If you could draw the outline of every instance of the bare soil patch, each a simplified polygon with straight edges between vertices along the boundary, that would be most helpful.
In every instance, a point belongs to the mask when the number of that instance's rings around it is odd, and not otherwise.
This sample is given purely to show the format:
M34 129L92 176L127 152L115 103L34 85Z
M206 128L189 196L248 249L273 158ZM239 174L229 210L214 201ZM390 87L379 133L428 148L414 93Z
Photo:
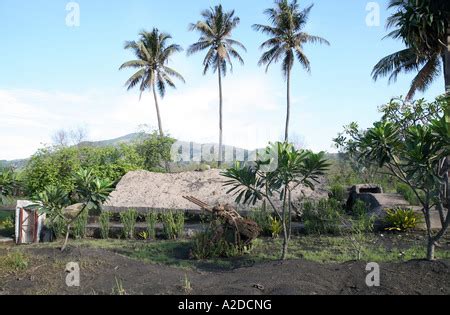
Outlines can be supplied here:
M366 273L366 262L349 262L341 264L324 264L303 260L291 260L283 263L277 262L258 263L246 267L229 270L186 269L148 263L130 258L110 250L79 247L70 247L68 251L61 253L57 248L29 248L23 249L29 260L27 271L0 273L0 294L113 294L119 282L126 294L162 295L179 294L222 295L232 294L237 295L279 295L283 294L304 295L319 295L392 294L437 294L446 295L450 294L450 261L429 262L416 260L402 263L381 263L381 288L368 288L365 283ZM68 288L65 284L65 265L69 262L78 262L81 267L81 288ZM186 279L193 290L187 292L185 286ZM7 249L0 249L0 255L6 255Z

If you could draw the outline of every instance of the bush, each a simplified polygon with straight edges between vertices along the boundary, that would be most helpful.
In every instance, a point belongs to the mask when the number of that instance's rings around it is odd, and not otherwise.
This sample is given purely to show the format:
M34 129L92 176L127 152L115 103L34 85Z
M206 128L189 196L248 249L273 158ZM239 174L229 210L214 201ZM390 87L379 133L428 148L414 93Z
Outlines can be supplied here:
M144 140L137 144L136 149L139 155L143 157L144 161L143 162L145 169L151 171L164 171L165 163L171 161L171 152L172 146L175 142L175 139L168 137L161 137L157 132L145 136Z
M145 220L146 218L147 228L148 238L155 239L156 239L156 225L158 221L158 214L153 212L150 212L146 215Z
M367 206L363 200L357 200L354 205L352 210L353 218L351 222L353 230L364 232L374 232L374 226L376 219L375 215L370 215L368 212Z
M87 169L91 170L94 176L100 178L108 178L115 182L128 172L144 168L144 158L138 154L136 145L130 144L122 144L118 146L94 147L86 146L80 147L76 146L72 147L49 147L41 149L31 157L25 168L23 175L24 183L29 195L33 195L42 191L48 186L56 186L66 191L73 191L75 184L73 175L83 169Z
M358 218L359 217L363 217L361 216L367 215L368 212L366 203L364 201L360 200L356 200L355 204L353 205L352 212L353 216Z
M404 209L399 208L395 209L390 209L386 211L387 215L385 219L388 226L386 230L395 231L405 232L406 231L415 229L421 221L421 216L415 212L411 209Z
M134 237L135 225L136 227L136 222L138 215L137 211L133 209L131 209L126 212L121 213L120 216L121 223L123 224L123 234L125 238L129 239L133 239Z
M99 217L99 221L101 238L104 239L108 239L109 237L110 224L110 220L112 216L112 213L110 212L102 212Z
M86 228L88 220L89 215L87 210L84 210L75 221L73 224L73 236L77 239L82 239L86 237Z
M281 234L283 228L281 223L278 219L273 217L273 216L270 212L258 209L251 212L250 219L256 222L261 229L262 236L270 236L276 238Z
M270 226L271 236L274 238L278 238L282 232L283 230L283 226L281 221L276 218L275 219L272 215L270 218Z
M15 231L15 224L13 216L8 216L2 221L0 221L0 231L3 236L10 237L14 235Z
M183 235L184 229L185 220L184 213L180 212L175 214L171 211L167 211L169 212L162 213L161 216L161 220L163 225L163 229L164 235L167 239L171 239L171 240L179 238Z
M311 234L340 234L341 230L340 226L342 221L342 211L341 204L337 201L333 199L323 199L317 202L313 201L308 201L303 204L303 214L302 218L305 226L306 233Z
M347 201L348 195L347 189L343 186L338 184L336 184L332 186L330 190L331 190L330 197L340 202L340 203L344 203Z
M234 235L228 235L223 230L222 222L219 220L215 220L210 223L208 228L203 232L196 234L193 240L193 247L191 251L191 257L194 259L200 260L218 258L227 258L240 256L247 251L247 247L240 244L236 244L234 241Z

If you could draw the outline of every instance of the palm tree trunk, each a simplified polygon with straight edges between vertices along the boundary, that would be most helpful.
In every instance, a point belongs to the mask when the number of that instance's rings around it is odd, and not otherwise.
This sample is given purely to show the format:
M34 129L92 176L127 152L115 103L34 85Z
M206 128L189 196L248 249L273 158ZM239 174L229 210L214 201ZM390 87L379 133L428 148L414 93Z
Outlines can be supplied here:
M447 107L445 111L445 118L447 125L447 134L450 139L450 21L448 21L447 34L447 50L445 54L444 67L445 67L444 72L446 90L447 102ZM445 168L444 184L446 188L445 192L446 196L447 216L446 225L443 225L443 230L446 231L448 227L450 215L450 179L449 181L450 175L450 156L447 156L447 160L445 164Z
M447 96L450 96L450 25L449 26L447 30L447 50L444 57L444 72L445 84L446 92ZM446 122L450 123L449 121ZM449 23L450 24L450 20Z
M288 251L289 239L289 234L288 229L289 229L287 221L287 215L286 210L288 195L287 197L288 192L287 185L284 190L284 194L282 202L283 202L282 213L282 217L283 217L282 221L283 229L283 240L282 255L281 259L282 261L286 260Z
M220 101L219 108L219 150L218 167L220 168L222 164L223 158L223 106L222 75L220 62L220 58L218 58L218 69L219 89L219 97Z
M156 109L157 113L158 124L159 128L160 136L163 137L164 137L163 126L162 128L162 123L159 106L158 101L155 84L153 84L153 92L155 104Z
M285 136L285 142L288 142L289 140L289 132L290 114L290 87L291 71L289 70L287 74L287 115L286 119Z

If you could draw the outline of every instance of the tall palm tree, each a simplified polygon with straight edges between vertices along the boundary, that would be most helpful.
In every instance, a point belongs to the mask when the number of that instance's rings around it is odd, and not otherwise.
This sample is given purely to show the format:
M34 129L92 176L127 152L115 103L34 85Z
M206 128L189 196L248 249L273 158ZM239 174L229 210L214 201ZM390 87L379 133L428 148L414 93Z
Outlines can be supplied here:
M434 81L441 73L442 69L444 69L446 85L446 92L450 94L450 75L446 59L449 55L449 49L448 37L450 34L448 29L449 25L448 19L449 7L449 0L391 0L389 4L389 9L394 9L397 11L388 18L387 28L395 28L386 37L402 40L407 47L380 60L375 66L372 73L374 81L381 77L389 76L389 83L396 81L397 77L400 73L417 73L407 94L407 99L412 99L417 91L424 92Z
M203 74L205 75L209 69L218 74L219 90L219 156L218 163L220 167L223 160L223 100L222 77L226 75L228 67L233 72L233 67L232 58L237 59L243 66L244 62L243 59L235 47L241 48L242 50L246 51L245 45L232 38L232 31L237 27L240 22L239 17L235 16L235 11L224 12L222 4L201 12L202 20L189 25L189 31L196 31L200 33L200 37L198 41L190 46L187 52L188 56L201 51L207 51L203 63Z
M330 45L328 41L321 37L311 35L302 31L307 23L313 4L301 11L300 7L296 0L289 3L288 0L275 0L275 8L269 8L264 11L272 25L265 25L257 24L253 25L254 29L271 37L261 45L261 49L267 49L263 54L259 62L259 66L266 65L266 73L271 64L282 59L282 68L283 74L287 82L287 112L285 134L285 141L289 140L290 104L290 93L291 73L296 58L307 72L311 71L310 61L304 52L303 46L307 43L317 43Z
M163 138L164 134L158 100L157 91L162 99L165 95L166 91L166 85L176 89L176 87L171 77L176 78L184 83L185 81L182 75L173 69L167 66L171 56L176 53L183 50L178 44L168 44L168 41L172 38L170 34L161 32L155 27L151 32L143 31L139 34L139 41L126 41L124 49L131 49L134 53L137 59L129 61L120 66L120 70L127 68L139 69L135 74L130 77L126 83L127 89L130 90L139 84L140 98L146 90L151 90L153 94L157 115L160 136Z

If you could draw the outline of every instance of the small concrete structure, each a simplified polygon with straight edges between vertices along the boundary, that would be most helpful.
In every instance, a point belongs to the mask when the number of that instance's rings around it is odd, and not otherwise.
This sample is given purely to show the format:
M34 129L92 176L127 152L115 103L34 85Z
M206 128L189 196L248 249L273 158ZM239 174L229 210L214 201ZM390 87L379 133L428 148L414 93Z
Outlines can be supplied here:
M37 210L31 207L36 203L29 201L18 200L16 205L15 226L15 238L16 244L21 244L38 243L40 240L40 234L42 229L44 225L45 218L45 214L39 214Z
M351 212L357 200L363 201L369 209L369 214L375 215L378 219L378 226L383 226L382 222L386 215L386 210L391 209L399 208L412 209L423 218L422 207L413 206L399 194L389 193L384 193L382 188L380 186L372 184L364 184L362 185L355 185L349 189L349 198L347 202L347 210ZM430 214L432 229L440 229L442 226L438 211L432 209ZM420 229L426 229L424 222L417 227Z

